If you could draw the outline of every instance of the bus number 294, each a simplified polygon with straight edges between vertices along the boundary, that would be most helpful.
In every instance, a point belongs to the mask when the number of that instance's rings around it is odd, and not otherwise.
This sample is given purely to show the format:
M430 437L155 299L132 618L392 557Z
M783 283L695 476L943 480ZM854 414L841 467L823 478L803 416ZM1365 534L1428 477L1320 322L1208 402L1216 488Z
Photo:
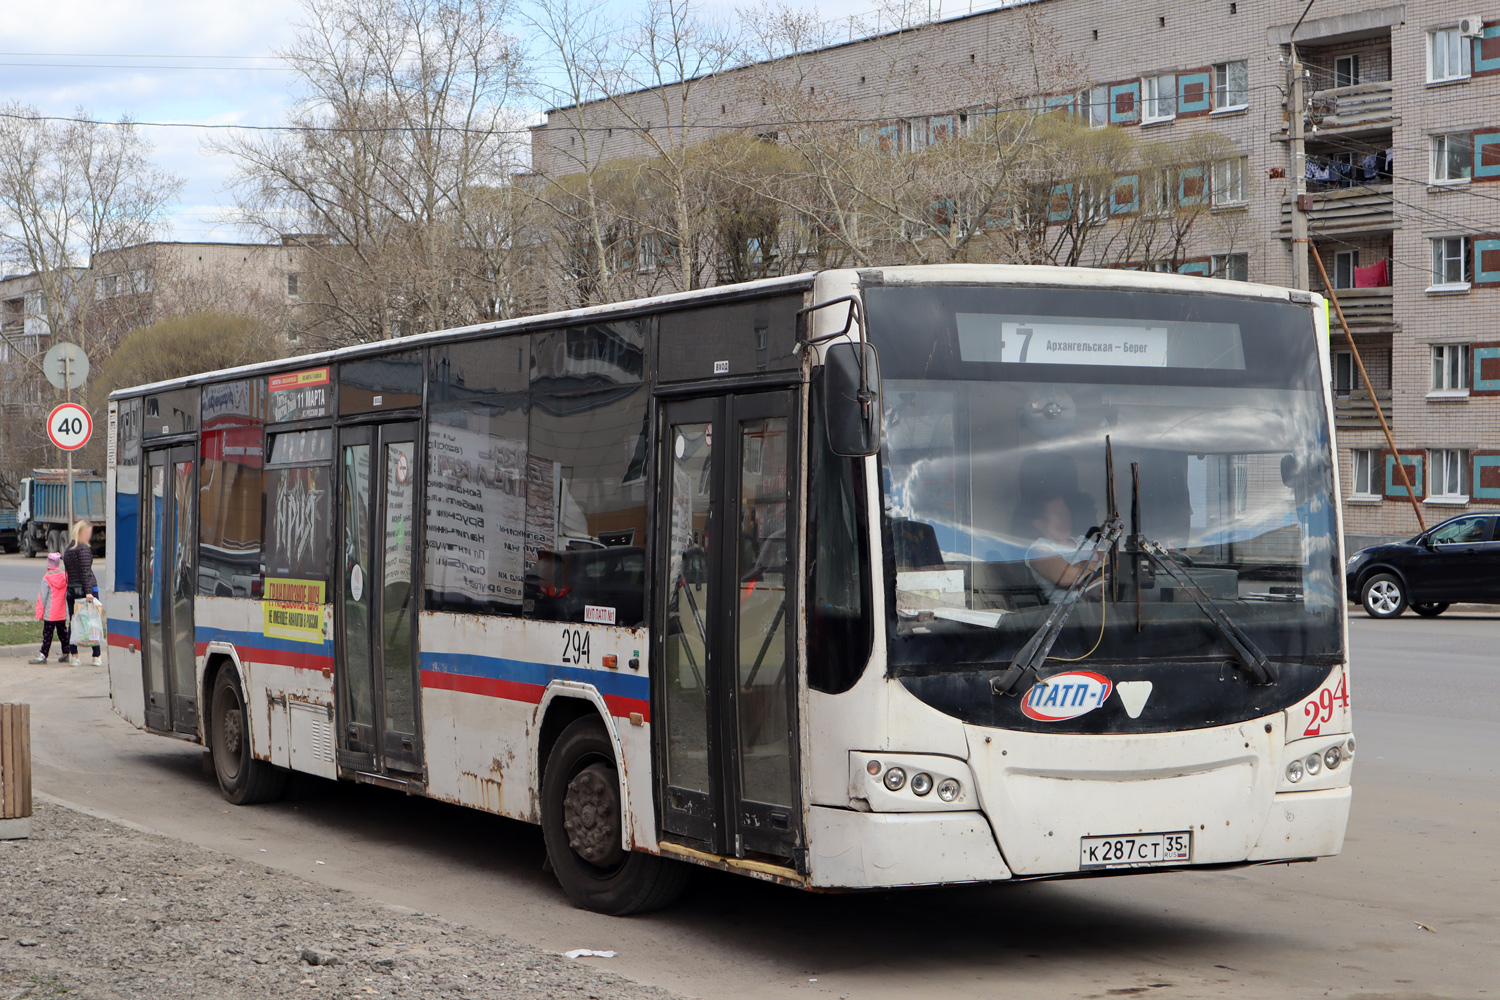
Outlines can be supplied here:
M588 664L590 655L590 638L589 633L583 630L571 629L565 629L562 634L562 662L566 664Z

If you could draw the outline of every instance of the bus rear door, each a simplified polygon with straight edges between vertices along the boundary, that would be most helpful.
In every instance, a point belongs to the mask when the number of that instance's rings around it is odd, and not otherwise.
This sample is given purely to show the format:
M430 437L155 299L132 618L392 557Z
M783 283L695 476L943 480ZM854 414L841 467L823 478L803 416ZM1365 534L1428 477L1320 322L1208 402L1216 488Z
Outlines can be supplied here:
M147 505L140 534L140 564L146 570L137 577L141 593L143 666L146 684L146 725L156 731L196 734L198 730L198 699L196 690L194 601L197 590L196 567L197 531L194 510L197 494L195 448L190 445L148 450L145 460Z
M795 542L794 393L782 390L665 402L662 414L663 503L658 511L659 566L654 634L659 637L657 709L666 725L659 725L663 829L699 849L724 856L795 859L803 843L798 802L794 643L795 579L788 566Z

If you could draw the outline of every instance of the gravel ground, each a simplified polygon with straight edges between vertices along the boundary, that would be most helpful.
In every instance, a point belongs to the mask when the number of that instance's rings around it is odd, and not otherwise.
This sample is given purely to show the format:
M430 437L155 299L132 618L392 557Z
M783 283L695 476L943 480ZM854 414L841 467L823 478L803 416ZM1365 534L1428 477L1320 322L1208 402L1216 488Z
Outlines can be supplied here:
M331 995L348 998L596 998L600 1000L670 1000L670 995L566 958L402 908L385 906L170 839L134 830L53 804L38 804L31 839L0 842L0 1000L62 996L199 1000Z

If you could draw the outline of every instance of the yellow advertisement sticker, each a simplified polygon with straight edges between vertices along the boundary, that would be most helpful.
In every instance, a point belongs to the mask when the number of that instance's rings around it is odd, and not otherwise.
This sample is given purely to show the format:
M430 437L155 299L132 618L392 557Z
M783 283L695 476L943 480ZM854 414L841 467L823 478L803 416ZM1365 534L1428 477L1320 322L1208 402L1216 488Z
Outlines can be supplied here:
M320 581L280 578L265 578L262 597L264 601L306 604L320 604L325 602L326 584Z
M262 601L264 636L296 641L320 643L324 642L323 629L324 618L322 606L318 604L277 601Z

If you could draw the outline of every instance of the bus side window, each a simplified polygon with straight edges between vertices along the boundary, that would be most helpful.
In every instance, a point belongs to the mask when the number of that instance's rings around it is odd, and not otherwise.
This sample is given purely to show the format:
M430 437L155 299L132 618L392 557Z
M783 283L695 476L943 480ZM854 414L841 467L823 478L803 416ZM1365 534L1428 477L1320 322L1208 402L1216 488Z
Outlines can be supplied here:
M640 438L647 430L645 415L650 394L641 386L579 392L546 392L533 389L527 462L527 517L526 616L537 620L599 623L633 627L645 622L644 556L647 536L646 483L638 455L644 453Z
M429 610L476 614L521 615L525 574L528 422L526 394L517 392L484 396L482 400L432 403L428 424L425 537L424 542L426 606ZM470 382L484 386L505 383L506 371L498 375L470 365ZM496 347L503 352L514 348L505 341Z

